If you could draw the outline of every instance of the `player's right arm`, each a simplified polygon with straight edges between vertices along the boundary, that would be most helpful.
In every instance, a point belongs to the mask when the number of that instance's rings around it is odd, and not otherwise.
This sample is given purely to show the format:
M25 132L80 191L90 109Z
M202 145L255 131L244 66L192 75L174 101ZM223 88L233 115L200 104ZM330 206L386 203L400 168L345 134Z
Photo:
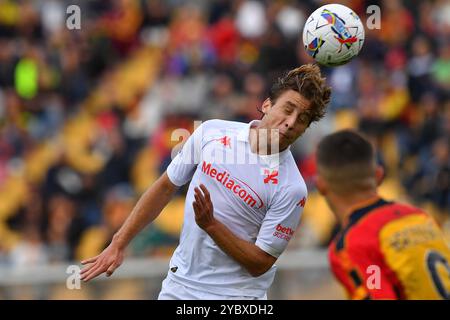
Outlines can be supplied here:
M98 256L82 261L82 264L89 264L81 272L81 280L88 281L105 272L109 276L122 264L125 248L129 243L143 228L154 220L168 203L178 188L179 187L171 182L166 173L164 173L141 197L125 222L119 230L113 237L111 244L101 253Z
M125 248L135 235L155 219L167 204L178 188L188 182L192 177L197 166L200 155L203 134L202 129L208 121L197 128L194 132L187 140L180 151L172 161L165 172L141 197L120 230L115 234L111 243L101 254L95 257L82 261L82 264L90 264L81 271L81 280L88 281L105 272L109 276L113 273L116 268L120 266L123 260Z

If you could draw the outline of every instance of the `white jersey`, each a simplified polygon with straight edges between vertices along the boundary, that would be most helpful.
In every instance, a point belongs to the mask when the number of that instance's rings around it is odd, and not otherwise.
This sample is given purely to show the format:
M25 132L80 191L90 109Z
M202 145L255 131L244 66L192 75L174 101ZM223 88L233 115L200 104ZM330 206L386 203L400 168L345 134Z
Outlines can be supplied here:
M248 271L219 248L211 237L196 224L194 211L192 205L194 201L194 188L203 183L209 191L214 209L214 217L225 225L238 237L254 244L277 259L285 248L298 226L307 195L306 186L289 149L276 154L265 156L257 155L250 150L249 136L250 126L258 122L243 123L219 120L208 120L196 129L167 168L167 176L176 186L182 186L191 180L186 198L184 220L179 243L170 262L169 278L191 288L222 295L263 297L273 281L276 270L275 264L264 274L258 277L252 277Z

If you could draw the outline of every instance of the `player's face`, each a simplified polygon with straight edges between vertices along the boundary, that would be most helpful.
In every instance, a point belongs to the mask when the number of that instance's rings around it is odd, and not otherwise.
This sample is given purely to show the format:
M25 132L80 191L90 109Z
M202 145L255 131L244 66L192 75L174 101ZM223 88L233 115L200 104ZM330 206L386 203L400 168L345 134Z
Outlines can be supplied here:
M294 142L301 136L310 124L310 101L305 98L295 90L289 90L282 93L273 105L268 98L263 104L262 111L266 114L262 120L261 127L268 129L277 129L279 134L276 134L272 137L279 141L271 141L269 136L269 143L279 143L279 150L281 151L285 149Z

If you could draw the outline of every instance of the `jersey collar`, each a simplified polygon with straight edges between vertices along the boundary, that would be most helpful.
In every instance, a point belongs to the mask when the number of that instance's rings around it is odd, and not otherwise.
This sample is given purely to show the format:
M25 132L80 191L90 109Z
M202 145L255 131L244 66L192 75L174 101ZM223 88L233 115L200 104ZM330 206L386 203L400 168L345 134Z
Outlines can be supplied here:
M339 251L345 248L346 235L349 231L353 225L355 225L358 221L371 212L376 209L380 207L390 203L386 201L382 198L378 196L368 199L353 206L350 210L350 214L344 223L342 231L338 234L336 242L336 250Z
M355 223L364 216L368 213L377 208L384 205L389 203L382 198L378 195L377 195L359 203L352 206L350 210L349 209L350 213L348 216L348 224L353 224Z
M279 166L284 159L289 155L290 151L290 146L288 146L285 150L279 153L268 155L258 155L258 157L264 161L270 168L274 168ZM238 132L237 136L237 140L240 141L244 142L249 143L249 140L250 128L257 125L262 121L260 120L252 120L252 121L248 123Z

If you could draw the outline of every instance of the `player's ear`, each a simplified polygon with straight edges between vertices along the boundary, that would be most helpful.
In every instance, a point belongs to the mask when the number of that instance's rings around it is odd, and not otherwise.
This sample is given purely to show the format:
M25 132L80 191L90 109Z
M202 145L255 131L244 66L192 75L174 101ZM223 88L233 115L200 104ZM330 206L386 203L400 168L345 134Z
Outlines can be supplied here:
M264 114L268 114L267 113L271 107L272 105L271 100L270 102L270 98L266 98L268 99L265 99L262 105L261 110Z
M385 172L383 167L379 165L377 165L375 173L376 180L377 186L381 185L381 184L383 181L385 176Z
M316 178L316 187L320 194L324 196L325 196L328 190L328 187L326 182L323 178L319 173L317 173Z

